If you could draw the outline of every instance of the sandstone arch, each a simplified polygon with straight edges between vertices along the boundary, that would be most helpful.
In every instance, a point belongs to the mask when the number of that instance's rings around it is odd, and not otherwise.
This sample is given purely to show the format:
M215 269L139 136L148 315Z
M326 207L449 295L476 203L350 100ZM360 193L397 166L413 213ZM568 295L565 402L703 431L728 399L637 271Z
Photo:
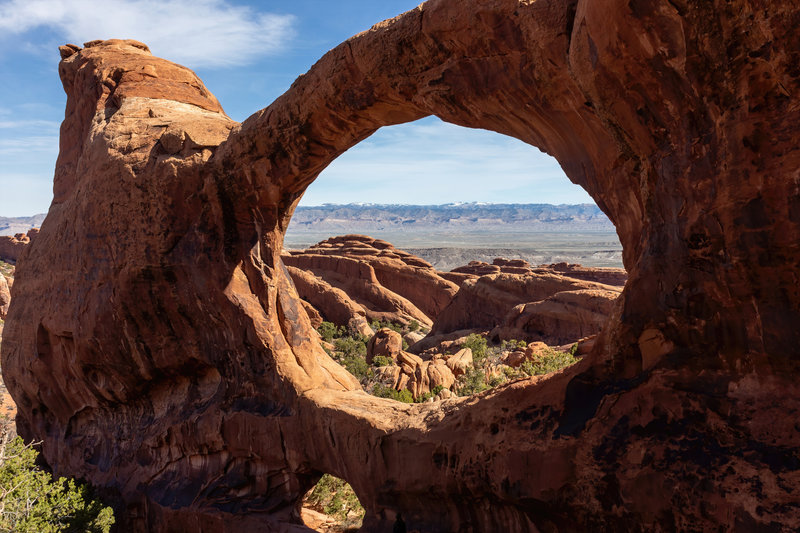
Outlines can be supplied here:
M788 2L697 2L526 0L432 0L419 8L352 38L327 54L281 98L240 125L233 123L192 72L152 56L140 42L108 41L63 48L60 72L68 98L55 184L55 199L40 234L20 261L2 347L3 376L20 408L18 427L25 436L44 440L43 456L54 469L117 491L128 531L295 531L295 504L322 471L348 479L368 511L365 530L384 531L400 511L409 527L430 531L644 530L720 526L729 529L799 526L800 514L792 493L800 484L797 365L800 330L798 182L798 61L797 10ZM529 381L439 408L400 405L369 397L316 346L279 257L282 236L302 191L330 161L379 127L429 115L465 126L485 128L517 137L557 157L570 179L584 187L617 226L630 278L619 309L594 354L563 374Z

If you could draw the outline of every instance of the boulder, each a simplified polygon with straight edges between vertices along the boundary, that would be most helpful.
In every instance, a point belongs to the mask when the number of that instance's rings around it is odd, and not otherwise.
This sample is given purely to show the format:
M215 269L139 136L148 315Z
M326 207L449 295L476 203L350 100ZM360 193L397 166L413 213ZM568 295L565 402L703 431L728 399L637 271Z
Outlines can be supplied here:
M375 356L382 356L389 357L396 362L399 355L403 348L403 340L400 334L388 328L381 328L371 337L367 344L366 362L371 365Z
M455 383L456 379L453 373L443 361L439 360L433 360L429 361L424 361L416 368L414 373L411 377L407 386L415 399L430 392L438 385L449 390Z
M471 348L463 348L453 355L445 357L446 364L453 374L457 377L467 372L473 366L473 354Z

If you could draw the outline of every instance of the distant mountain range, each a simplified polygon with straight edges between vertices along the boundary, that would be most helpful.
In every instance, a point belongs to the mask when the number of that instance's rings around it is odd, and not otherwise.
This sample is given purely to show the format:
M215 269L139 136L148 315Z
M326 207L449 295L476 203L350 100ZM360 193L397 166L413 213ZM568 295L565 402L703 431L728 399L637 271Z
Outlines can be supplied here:
M566 205L534 204L500 204L465 203L461 204L426 205L328 204L320 206L298 207L291 222L289 233L318 232L329 232L333 234L344 232L369 234L373 231L401 230L408 231L450 230L467 231L492 231L523 230L529 232L569 232L614 231L614 226L598 207L592 204Z
M284 241L288 248L304 248L335 235L357 233L387 240L398 247L419 255L441 269L448 269L477 259L487 261L498 256L524 259L534 264L564 261L593 266L621 266L621 248L612 223L595 205L507 204L463 203L436 205L332 204L297 207ZM30 228L41 226L45 213L28 217L0 217L0 236L27 232Z
M18 233L27 233L28 230L34 227L40 227L46 215L47 214L38 214L33 216L23 217L4 217L0 216L0 235L14 235Z
M490 261L497 256L524 259L534 265L565 261L591 266L622 267L622 249L612 222L594 205L504 204L465 203L437 205L390 205L358 204L297 207L284 240L286 248L305 248L332 236L353 233L383 239L428 261L441 270L448 270L475 260Z

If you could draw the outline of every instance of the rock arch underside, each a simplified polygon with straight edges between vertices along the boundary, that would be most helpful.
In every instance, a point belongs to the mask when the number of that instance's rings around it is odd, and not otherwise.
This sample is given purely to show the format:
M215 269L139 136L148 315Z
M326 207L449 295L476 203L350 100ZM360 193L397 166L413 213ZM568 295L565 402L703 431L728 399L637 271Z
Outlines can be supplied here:
M43 441L42 456L56 473L80 477L117 495L123 531L307 531L297 518L300 499L324 471L350 481L366 510L364 531L389 531L401 512L409 531L547 531L792 530L800 527L800 367L800 150L800 11L791 1L434 0L354 37L327 53L279 99L241 124L232 121L191 70L152 56L142 43L114 40L61 47L60 73L68 98L50 211L38 237L20 257L2 347L2 367L7 386L19 406L18 429L24 437ZM562 373L515 382L474 397L413 406L371 397L320 348L280 257L283 234L303 191L334 158L381 127L429 116L516 137L555 156L571 180L586 189L617 227L630 279L592 354Z

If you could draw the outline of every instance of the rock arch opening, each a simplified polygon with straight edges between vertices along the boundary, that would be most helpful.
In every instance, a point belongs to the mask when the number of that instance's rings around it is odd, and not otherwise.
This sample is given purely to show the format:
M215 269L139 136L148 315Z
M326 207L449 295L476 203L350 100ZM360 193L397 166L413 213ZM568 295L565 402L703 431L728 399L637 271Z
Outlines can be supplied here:
M381 129L328 166L304 194L311 198L346 199L344 205L300 206L295 211L284 241L283 259L312 324L322 334L325 351L358 379L365 391L377 396L415 402L469 395L516 379L557 370L590 352L600 331L611 315L627 276L622 269L575 265L608 251L608 241L620 247L611 222L593 205L524 205L524 199L590 199L587 194L553 191L553 182L568 182L556 160L517 140L497 134L448 124L434 118ZM439 201L514 198L514 204L397 205L406 202L431 202L427 192ZM352 203L377 199L371 185L396 206ZM565 258L564 253L584 253L585 256ZM604 239L606 250L591 248ZM432 191L433 183L441 184L442 190ZM313 243L299 248L294 243Z

